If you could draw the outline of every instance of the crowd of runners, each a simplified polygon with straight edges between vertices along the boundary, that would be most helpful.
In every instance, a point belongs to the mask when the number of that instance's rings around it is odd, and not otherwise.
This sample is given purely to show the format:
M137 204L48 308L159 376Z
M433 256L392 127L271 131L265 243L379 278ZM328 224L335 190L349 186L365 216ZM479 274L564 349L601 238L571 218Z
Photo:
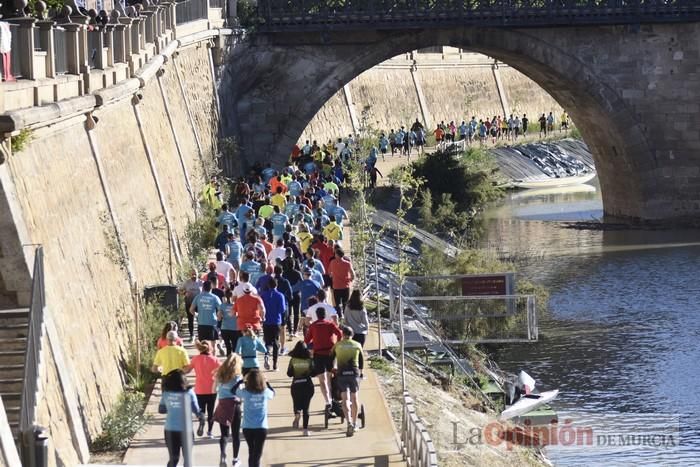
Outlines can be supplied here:
M437 146L459 141L463 141L467 144L477 143L484 145L490 141L494 144L500 140L510 141L514 142L531 131L530 120L525 113L521 116L512 114L508 117L495 116L477 120L474 115L469 121L463 121L458 126L453 120L448 124L441 122L433 132ZM552 111L547 116L544 112L538 119L540 137L546 137L548 133L554 132L557 124ZM564 110L560 118L558 127L559 131L568 131L570 124L570 118Z
M216 261L211 261L204 272L192 270L189 277L181 286L187 312L187 337L196 347L199 354L189 359L175 322L169 323L163 330L153 365L163 376L160 412L166 414L165 438L169 453L168 467L177 465L184 440L183 392L190 400L192 412L200 418L196 435L214 438L214 423L219 425L220 466L227 465L227 444L232 441L232 466L239 465L240 434L241 428L248 446L250 466L259 466L268 427L267 404L281 388L271 388L264 373L277 371L281 355L289 355L287 370L293 403L290 425L303 436L309 436L309 407L315 391L313 378L317 378L327 417L334 418L333 402L342 406L342 415L347 422L346 435L352 437L358 426L358 394L363 368L363 347L369 324L360 290L352 290L356 272L344 249L343 222L349 218L340 201L340 189L346 181L347 151L355 144L351 140L346 147L295 147L289 166L277 170L269 165L255 168L249 177L240 179L234 184L230 202L221 206L215 225L219 232L215 242ZM195 387L188 388L186 375L194 369Z

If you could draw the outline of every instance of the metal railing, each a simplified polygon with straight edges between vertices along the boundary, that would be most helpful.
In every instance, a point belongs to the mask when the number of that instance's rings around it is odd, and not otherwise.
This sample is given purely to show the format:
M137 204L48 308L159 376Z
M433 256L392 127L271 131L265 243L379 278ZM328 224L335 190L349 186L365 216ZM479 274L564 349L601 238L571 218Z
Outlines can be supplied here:
M437 454L432 440L421 419L416 413L414 404L412 399L406 391L403 395L403 408L401 428L401 438L403 455L406 461L409 466L426 467L438 466L437 458Z
M39 388L39 367L42 357L42 339L44 332L44 312L46 303L45 296L44 271L44 254L42 246L38 246L35 252L31 298L29 314L29 326L27 338L27 347L25 356L24 379L21 398L20 421L20 436L24 437L25 433L32 431L36 422L36 416L37 396Z
M178 25L202 19L208 18L208 0L185 0L177 2L176 7L176 24Z
M56 74L64 74L68 73L67 45L66 36L66 31L61 27L55 27L53 32L54 34L54 46L55 60L54 65Z
M466 0L312 0L293 2L286 0L258 0L258 17L261 31L272 32L289 30L356 29L371 27L392 28L417 28L440 25L490 27L514 27L572 25L629 24L695 21L700 20L700 3L694 0Z
M212 8L220 8L223 10L226 10L227 0L209 0L209 7Z
M96 26L95 29L87 32L88 52L88 62L91 69L102 69L103 67L102 58L104 42L104 31Z

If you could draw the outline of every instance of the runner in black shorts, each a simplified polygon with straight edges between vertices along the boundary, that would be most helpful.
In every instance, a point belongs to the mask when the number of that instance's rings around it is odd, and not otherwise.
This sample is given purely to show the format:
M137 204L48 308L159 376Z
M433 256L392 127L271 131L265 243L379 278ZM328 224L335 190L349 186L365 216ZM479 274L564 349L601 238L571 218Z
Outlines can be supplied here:
M348 326L343 326L342 331L343 335L343 339L336 343L331 353L331 358L337 360L337 366L336 381L338 389L341 393L343 410L347 421L347 430L346 434L348 437L353 436L357 426L358 411L359 405L357 394L359 391L359 383L364 362L362 348L358 342L352 340L353 330Z
M214 341L214 342L218 340L218 334L214 326L206 325L199 325L198 328L198 333L197 333L199 341Z

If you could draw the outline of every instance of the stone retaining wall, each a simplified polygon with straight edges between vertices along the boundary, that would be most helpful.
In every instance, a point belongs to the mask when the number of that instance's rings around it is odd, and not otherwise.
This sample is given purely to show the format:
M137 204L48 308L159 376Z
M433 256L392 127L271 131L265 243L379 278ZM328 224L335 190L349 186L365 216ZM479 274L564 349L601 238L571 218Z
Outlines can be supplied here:
M191 183L193 195L197 196L205 182L202 160L213 159L218 123L207 43L185 48L165 64L163 75L150 81L141 91L142 99L137 105L146 141L141 137L133 101L128 99L102 107L92 114L99 119L96 127L89 132L85 116L74 117L57 127L45 127L35 131L31 142L20 152L12 154L5 163L13 183L30 242L44 244L45 256L47 311L55 324L57 341L67 365L60 367L45 343L38 422L50 429L50 465L74 465L88 460L80 455L79 443L72 432L76 425L70 423L59 372L68 372L75 386L80 416L77 425L82 425L89 441L101 431L101 420L114 404L124 385L123 367L129 351L129 336L133 333L132 280L140 286L169 283L170 244L166 226L166 211L176 239L182 240L187 223L193 216L193 199L186 187ZM128 252L128 262L120 260L114 220ZM193 119L189 120L185 99L178 83L175 66L179 67ZM160 194L145 149L148 145L159 180ZM173 123L172 129L166 114L163 92L166 96ZM201 155L192 128L192 122L200 139ZM173 128L179 142L180 153L176 147ZM183 163L189 174L185 179Z

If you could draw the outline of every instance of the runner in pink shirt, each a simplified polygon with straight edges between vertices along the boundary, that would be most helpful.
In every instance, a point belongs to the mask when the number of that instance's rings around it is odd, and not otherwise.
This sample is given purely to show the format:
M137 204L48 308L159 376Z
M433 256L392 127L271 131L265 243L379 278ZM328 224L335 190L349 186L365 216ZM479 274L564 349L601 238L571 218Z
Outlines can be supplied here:
M211 347L207 341L201 342L197 341L196 346L200 354L191 358L191 365L196 374L195 383L195 393L202 413L206 412L207 416L207 437L213 438L212 432L214 407L216 399L216 391L215 374L220 365L219 361L215 356L211 355ZM204 431L203 418L199 425L197 432L198 436L202 436Z

